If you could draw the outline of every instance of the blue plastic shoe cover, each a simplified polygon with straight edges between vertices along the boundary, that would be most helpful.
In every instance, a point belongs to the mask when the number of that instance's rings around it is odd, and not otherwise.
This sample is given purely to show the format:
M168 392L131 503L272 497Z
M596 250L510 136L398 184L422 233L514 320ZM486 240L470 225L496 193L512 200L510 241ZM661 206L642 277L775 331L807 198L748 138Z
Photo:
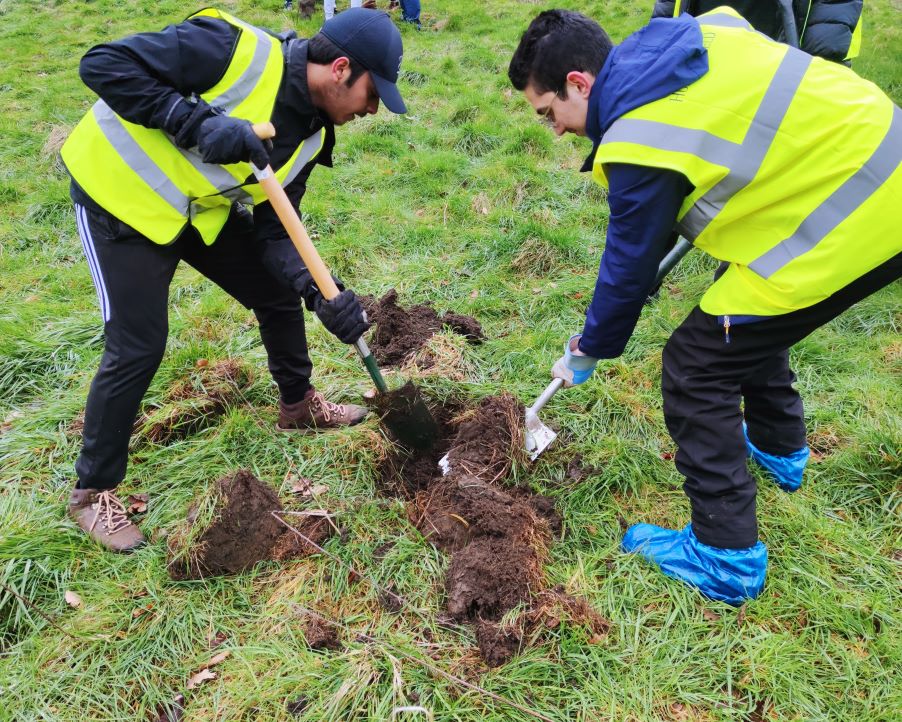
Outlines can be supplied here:
M767 567L767 548L760 540L752 547L744 549L726 549L705 545L696 538L690 525L681 531L668 529L648 524L637 524L628 529L622 541L622 546L625 552L637 552L659 567L664 574L696 588L707 597L737 606L759 595L764 585Z
M776 456L762 451L755 446L749 438L746 424L742 424L745 437L748 453L755 461L769 472L782 490L791 493L799 489L802 483L803 473L811 452L807 446L787 456Z

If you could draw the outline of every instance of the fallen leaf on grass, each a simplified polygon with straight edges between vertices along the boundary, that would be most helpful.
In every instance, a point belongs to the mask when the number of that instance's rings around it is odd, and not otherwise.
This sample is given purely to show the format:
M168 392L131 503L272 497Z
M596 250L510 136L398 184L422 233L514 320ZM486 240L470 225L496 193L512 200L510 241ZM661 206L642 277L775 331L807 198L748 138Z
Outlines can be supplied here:
M151 611L154 606L154 602L150 602L144 606L135 608L132 612L132 618L135 619Z
M303 496L313 496L315 497L325 493L328 491L328 486L324 484L313 485L311 480L302 478L292 486L291 492Z
M159 704L156 709L156 717L153 722L181 722L185 712L184 706L185 702L185 696L179 693L174 699L169 702Z
M737 624L740 625L744 623L746 619L747 609L747 605L743 604L740 608L737 614Z
M207 359L203 358L198 358L195 364L196 368L203 368L208 366L209 365L209 361Z
M206 668L204 668L190 677L186 687L190 690L198 687L209 680L216 679L217 675L216 673Z
M230 656L230 651L226 650L213 656L206 664L205 667L211 667L216 665L222 662Z
M72 591L66 591L64 595L64 599L69 606L73 608L79 608L82 604L82 600L80 596L76 593Z
M128 512L131 514L140 514L146 512L149 498L147 493L139 493L137 494L130 494L128 497Z
M479 289L475 289L469 294L470 298L476 299L479 295Z
M208 638L208 648L211 650L222 645L228 639L228 635L223 632L217 632L209 637Z
M703 616L706 620L711 621L716 621L720 620L721 616L715 612L707 608L703 610Z

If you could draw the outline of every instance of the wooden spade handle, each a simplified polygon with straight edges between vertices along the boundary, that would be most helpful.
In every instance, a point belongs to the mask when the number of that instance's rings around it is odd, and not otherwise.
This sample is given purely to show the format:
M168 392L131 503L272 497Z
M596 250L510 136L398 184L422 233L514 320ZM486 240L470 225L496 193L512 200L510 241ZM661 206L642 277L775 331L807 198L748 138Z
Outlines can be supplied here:
M254 174L314 280L325 300L331 300L339 294L339 290L330 273L312 242L298 214L275 176L271 166L267 165L266 169L259 169L252 165ZM253 124L254 133L263 140L275 137L275 128L270 122Z

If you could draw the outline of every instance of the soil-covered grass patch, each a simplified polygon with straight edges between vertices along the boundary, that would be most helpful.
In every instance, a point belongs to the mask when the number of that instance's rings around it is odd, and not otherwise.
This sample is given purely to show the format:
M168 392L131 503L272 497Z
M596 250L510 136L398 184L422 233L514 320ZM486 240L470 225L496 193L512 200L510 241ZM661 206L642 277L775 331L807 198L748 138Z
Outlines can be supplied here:
M176 580L195 579L242 572L265 560L284 561L314 553L315 548L280 522L273 513L283 512L283 506L274 490L245 469L218 479L210 489L193 503L184 522L168 538L168 569L171 577ZM290 524L315 544L321 544L331 535L333 528L323 516L292 517Z

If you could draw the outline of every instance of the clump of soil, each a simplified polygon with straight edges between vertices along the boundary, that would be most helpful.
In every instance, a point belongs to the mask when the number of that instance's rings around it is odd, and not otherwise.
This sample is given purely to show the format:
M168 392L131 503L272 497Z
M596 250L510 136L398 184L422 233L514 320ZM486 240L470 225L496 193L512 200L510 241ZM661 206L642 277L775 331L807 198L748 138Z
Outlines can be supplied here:
M243 392L253 380L251 369L233 358L199 366L189 378L177 382L169 391L164 402L158 407L148 409L135 425L138 435L153 443L162 444L188 436L207 426L230 406L243 402Z
M308 645L315 650L335 650L340 648L341 644L335 627L313 615L308 615L307 619L304 625L304 635Z
M283 561L314 553L315 549L273 517L272 511L282 512L283 507L275 491L245 469L216 481L209 492L192 505L185 523L168 537L168 572L174 580L197 579L246 571L261 561L272 559ZM332 534L333 528L324 517L311 516L298 523L292 516L292 526L319 545Z
M445 325L472 343L479 343L485 339L480 325L474 318L450 312L441 315L431 306L424 304L415 304L405 308L398 304L398 295L396 289L391 289L379 300L369 296L361 297L361 301L371 322L376 326L368 345L381 366L400 365Z
M277 561L286 561L305 557L318 552L316 548L288 529L280 525L283 532L271 550L271 558ZM291 516L285 519L293 527L315 544L321 546L335 534L335 527L323 516L313 516L303 517Z
M455 417L447 412L440 419L442 439L430 453L389 457L382 468L383 485L389 479L409 497L408 517L432 544L452 555L445 582L447 612L454 621L474 624L482 658L493 667L505 662L521 648L528 625L527 612L546 607L543 568L553 533L562 525L551 500L515 486L505 486L515 461L523 455L522 405L510 395L485 398L475 410ZM500 624L502 617L520 605L525 611L514 626ZM451 472L444 477L435 464L447 448Z

